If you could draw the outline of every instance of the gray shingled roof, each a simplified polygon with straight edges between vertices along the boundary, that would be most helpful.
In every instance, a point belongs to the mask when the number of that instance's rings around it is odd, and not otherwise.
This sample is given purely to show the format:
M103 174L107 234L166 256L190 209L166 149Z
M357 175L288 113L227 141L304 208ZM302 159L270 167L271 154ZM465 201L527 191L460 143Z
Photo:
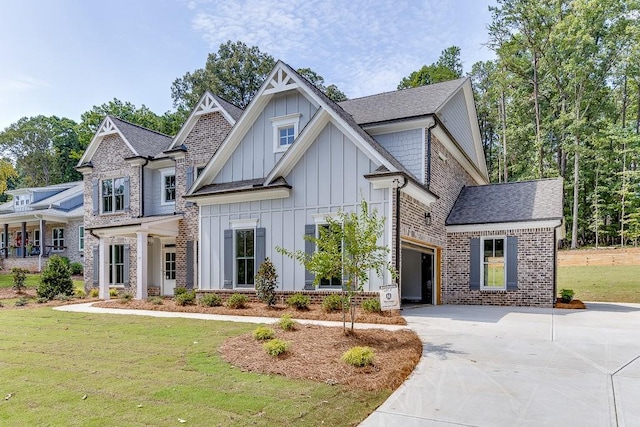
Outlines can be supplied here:
M223 183L211 184L202 187L192 194L192 196L212 195L217 194L241 192L248 191L259 190L267 188L284 187L292 188L291 187L284 178L280 177L270 184L264 187L265 178L260 178L247 180L227 182Z
M464 83L467 78L462 78L445 82L413 88L383 93L345 101L339 103L340 107L350 114L359 125L383 122L435 114L441 105Z
M240 108L220 97L212 93L210 94L213 96L223 109L225 109L236 122L240 117L243 112L244 111Z
M160 154L170 146L172 141L172 137L163 134L128 122L113 116L109 116L114 123L123 135L136 151L138 155L146 157L154 157Z
M563 218L563 180L559 178L549 179L510 183L495 184L479 186L467 186L462 189L446 221L446 225L455 225L478 224L559 219Z

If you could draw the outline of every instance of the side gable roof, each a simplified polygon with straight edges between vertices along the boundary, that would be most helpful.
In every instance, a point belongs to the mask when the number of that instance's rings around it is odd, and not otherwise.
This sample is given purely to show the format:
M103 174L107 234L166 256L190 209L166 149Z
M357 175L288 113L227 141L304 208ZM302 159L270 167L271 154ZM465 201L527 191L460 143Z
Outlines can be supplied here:
M464 83L469 78L463 78L440 83L389 92L343 101L337 104L351 115L357 124L364 125L423 116L437 113L439 109Z
M220 97L208 91L206 91L202 96L181 128L168 148L167 151L174 149L181 146L195 125L198 120L199 116L219 111L233 127L242 114L243 110Z
M172 138L163 134L126 121L107 114L97 131L78 164L77 168L90 162L97 149L105 136L115 134L119 135L133 154L133 156L154 157L166 150L172 141Z
M462 189L446 221L446 225L458 225L481 224L531 221L554 220L563 218L563 182L562 178L549 179L478 186L467 186Z

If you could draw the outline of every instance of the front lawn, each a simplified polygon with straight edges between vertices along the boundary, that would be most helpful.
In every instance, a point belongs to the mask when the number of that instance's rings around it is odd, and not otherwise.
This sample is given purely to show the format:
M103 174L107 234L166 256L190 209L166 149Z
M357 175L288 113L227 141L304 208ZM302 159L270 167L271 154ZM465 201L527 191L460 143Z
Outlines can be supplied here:
M13 275L9 272L5 272L3 271L0 275L0 289L12 288L13 284ZM40 279L40 274L27 274L25 284L28 289L35 289L37 286ZM73 276L74 287L78 289L83 289L85 283L80 279L76 279L76 276Z
M185 424L189 426L266 425L280 426L293 425L356 425L388 397L389 391L368 392L350 390L341 386L332 386L316 382L242 372L222 360L218 349L226 338L249 332L255 325L182 319L166 319L119 315L99 315L58 312L46 307L23 310L4 310L0 309L0 425L124 425L172 426Z
M563 288L575 290L575 298L584 301L619 302L640 303L640 265L622 265L618 266L567 266L558 268L558 291Z

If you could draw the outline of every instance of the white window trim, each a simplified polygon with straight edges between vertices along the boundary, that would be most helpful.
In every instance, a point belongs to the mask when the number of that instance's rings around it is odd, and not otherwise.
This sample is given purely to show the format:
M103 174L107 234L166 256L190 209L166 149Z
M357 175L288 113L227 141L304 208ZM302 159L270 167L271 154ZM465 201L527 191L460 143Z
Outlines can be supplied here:
M258 218L251 218L247 219L241 219L231 220L229 221L230 225L230 228L234 230L241 229L253 229L257 228L258 222Z
M315 224L318 225L326 224L328 223L327 218L330 218L334 220L338 220L338 212L328 212L326 213L319 213L313 214L311 215Z
M100 215L113 215L120 214L126 211L124 208L124 201L126 196L123 192L123 209L119 210L116 210L115 180L120 179L125 179L125 175L116 175L114 176L105 176L99 180L99 209ZM111 195L112 203L112 211L104 211L103 186L103 181L107 181L112 180L112 188L113 194Z
M161 177L160 181L161 205L165 206L170 205L175 205L175 198L171 201L166 201L165 186L165 177L174 175L174 191L177 198L177 186L175 180L176 177L175 168L166 168L164 169L160 169L160 173Z
M233 241L232 245L233 253L233 288L246 289L251 289L251 285L243 284L238 284L237 257L237 231L244 231L253 230L254 236L254 253L253 258L255 264L256 254L256 226L252 226L240 227L241 226L234 227L232 223L233 235ZM237 225L242 223L238 221L251 221L249 220L232 220L237 221ZM253 288L255 288L255 278L254 280ZM255 219L255 223L257 226L257 219ZM254 271L254 275L258 272Z
M54 252L62 252L65 250L63 249L56 249L56 240L61 240L59 239L55 239L54 236L55 230L62 230L63 232L62 245L60 246L64 246L66 236L64 236L65 232L63 227L57 227L52 229L52 238L51 243L52 241L52 247L51 251Z
M507 288L507 265L508 261L507 254L507 236L499 235L493 236L485 236L481 237L480 242L480 291L505 291ZM504 260L504 286L500 288L496 287L489 286L485 286L484 281L484 244L485 240L496 240L498 239L502 239L504 243L503 242Z
M294 140L297 138L299 129L299 121L302 113L295 113L291 114L270 118L273 126L273 139L274 153L285 152L291 145L281 146L279 143L279 130L283 128L289 127L293 125L294 129Z
M85 226L81 225L79 226L78 227L78 251L82 252L84 250L84 227ZM80 229L82 229L83 230L82 234L80 233ZM81 244L82 241L82 246Z
M337 212L328 212L330 213L312 214L315 225L315 238L318 239L320 238L320 226L328 226L329 224L326 219L328 218L337 219ZM318 284L318 288L324 290L341 289L345 282L344 271L342 271L341 284L339 285L322 285ZM317 254L318 250L317 244L314 250ZM342 255L344 260L344 250L342 250ZM342 241L343 249L344 247L344 241Z

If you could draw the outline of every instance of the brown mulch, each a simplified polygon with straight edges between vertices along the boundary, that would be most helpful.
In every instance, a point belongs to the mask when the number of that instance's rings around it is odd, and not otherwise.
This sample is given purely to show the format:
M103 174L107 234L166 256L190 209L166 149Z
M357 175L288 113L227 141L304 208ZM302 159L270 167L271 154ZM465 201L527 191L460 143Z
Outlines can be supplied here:
M414 369L422 354L422 343L414 331L406 330L392 332L378 329L356 330L353 334L345 335L342 328L332 328L313 325L298 325L296 331L284 331L274 326L276 337L289 342L289 351L278 357L270 357L262 347L264 342L255 340L250 333L228 339L220 348L221 355L226 361L247 371L281 375L291 378L308 379L333 385L340 384L352 388L371 390L396 389ZM341 360L342 354L353 346L369 346L375 351L374 365L365 367L352 367Z
M558 297L555 304L555 308L562 309L586 309L586 305L581 301L575 299L568 303L563 303Z
M313 304L309 306L309 310L298 310L282 305L277 305L273 307L268 307L263 303L249 303L245 309L232 309L224 306L214 307L208 307L196 305L188 306L179 306L171 299L165 298L162 305L156 305L144 300L133 300L126 302L119 300L102 301L92 304L96 307L138 309L164 311L197 313L268 317L280 317L284 314L288 314L297 319L343 321L342 312L326 313L319 304ZM356 323L363 323L406 325L405 319L401 317L399 311L387 311L380 313L368 313L357 307L356 312Z
M11 288L0 288L0 303L3 303L2 309L25 309L37 307L53 307L57 306L82 303L94 301L98 301L99 300L94 298L80 299L73 298L67 301L56 300L52 300L42 303L36 302L37 295L35 289L27 289L19 293ZM23 306L17 306L13 303L8 303L2 300L21 298L23 297L28 300L28 304Z

